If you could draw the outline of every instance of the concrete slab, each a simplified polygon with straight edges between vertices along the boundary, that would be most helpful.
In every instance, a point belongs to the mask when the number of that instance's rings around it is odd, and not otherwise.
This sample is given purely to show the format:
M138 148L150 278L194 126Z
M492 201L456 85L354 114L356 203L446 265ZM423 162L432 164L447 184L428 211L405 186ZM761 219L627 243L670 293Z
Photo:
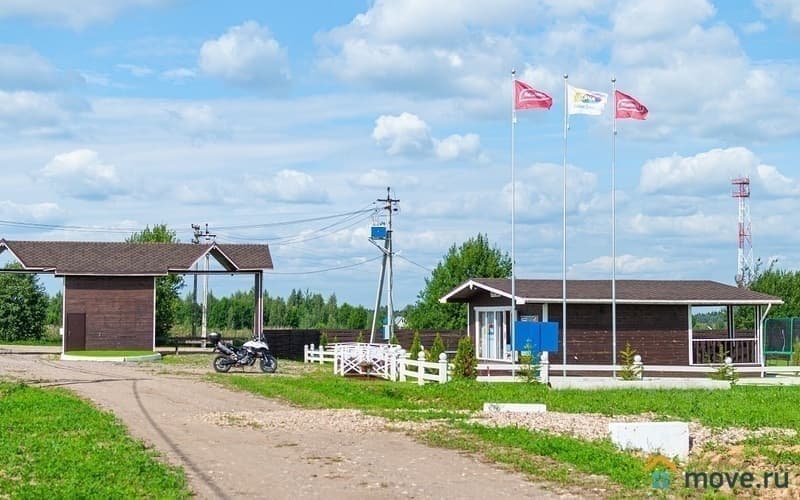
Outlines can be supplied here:
M689 427L687 422L618 422L609 424L609 431L612 442L623 450L640 450L646 453L660 453L669 458L677 457L681 460L687 460L689 452Z
M158 352L150 355L134 356L110 356L106 357L100 356L85 356L66 354L61 354L61 360L70 361L85 361L108 362L133 362L156 361L161 361L161 356Z
M546 412L546 404L532 404L510 403L484 403L483 410L485 412L505 412L528 413L542 413Z

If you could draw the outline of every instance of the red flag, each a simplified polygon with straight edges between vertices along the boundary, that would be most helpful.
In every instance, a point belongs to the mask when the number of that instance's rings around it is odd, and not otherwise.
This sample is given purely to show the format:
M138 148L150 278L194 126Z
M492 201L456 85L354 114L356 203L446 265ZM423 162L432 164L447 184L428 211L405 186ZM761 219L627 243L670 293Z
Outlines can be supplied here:
M515 93L514 106L515 110L543 108L549 109L552 105L552 98L544 92L533 88L526 83L518 80L514 80Z
M648 109L636 99L620 91L616 90L615 93L615 117L622 119L631 118L629 119L645 120L648 113Z

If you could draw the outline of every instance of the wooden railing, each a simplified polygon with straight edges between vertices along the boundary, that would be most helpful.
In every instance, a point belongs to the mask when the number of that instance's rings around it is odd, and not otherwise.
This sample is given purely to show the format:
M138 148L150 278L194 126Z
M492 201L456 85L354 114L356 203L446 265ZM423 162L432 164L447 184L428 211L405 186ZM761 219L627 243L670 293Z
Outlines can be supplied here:
M757 343L755 338L701 338L703 339L692 339L693 365L700 365L718 363L722 363L726 357L730 357L734 364L754 364L759 362L757 351Z

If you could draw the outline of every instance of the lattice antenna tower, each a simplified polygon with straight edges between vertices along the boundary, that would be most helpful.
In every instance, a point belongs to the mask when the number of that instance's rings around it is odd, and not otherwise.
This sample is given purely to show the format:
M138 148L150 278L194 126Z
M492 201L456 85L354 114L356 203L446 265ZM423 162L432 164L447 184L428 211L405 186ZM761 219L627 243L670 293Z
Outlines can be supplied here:
M750 179L746 176L741 176L731 180L732 190L732 197L738 199L738 262L736 278L737 285L741 286L745 284L749 276L754 270L754 264L752 244L751 222L750 209Z

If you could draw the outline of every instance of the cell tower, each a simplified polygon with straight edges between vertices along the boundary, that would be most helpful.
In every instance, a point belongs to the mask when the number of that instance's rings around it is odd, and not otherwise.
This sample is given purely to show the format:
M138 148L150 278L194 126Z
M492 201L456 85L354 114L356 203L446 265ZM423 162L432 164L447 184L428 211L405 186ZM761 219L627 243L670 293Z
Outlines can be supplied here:
M738 265L736 279L737 284L741 287L746 283L748 275L752 273L754 269L751 228L750 203L750 179L746 176L741 176L733 179L731 182L732 186L732 197L738 198Z

